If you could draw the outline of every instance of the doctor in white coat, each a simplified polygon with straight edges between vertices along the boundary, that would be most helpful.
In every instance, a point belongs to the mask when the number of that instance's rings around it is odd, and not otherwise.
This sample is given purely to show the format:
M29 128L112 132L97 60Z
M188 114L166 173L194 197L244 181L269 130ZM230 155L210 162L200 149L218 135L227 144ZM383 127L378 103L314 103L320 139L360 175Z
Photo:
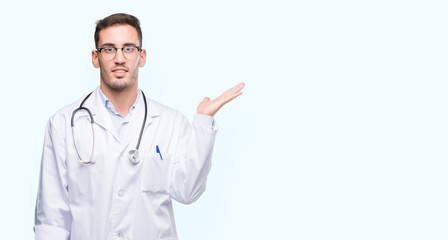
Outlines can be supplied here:
M84 96L77 101L61 109L49 119L45 135L35 216L35 238L39 240L94 240L117 239L139 240L162 239L177 239L171 199L187 204L195 201L204 192L207 178L211 165L212 150L217 129L213 116L223 105L241 94L244 83L239 84L212 101L207 97L200 103L192 124L180 113L146 97L138 87L138 68L145 65L146 51L141 48L142 36L138 18L127 14L115 14L98 21L95 33L96 50L92 50L92 61L94 66L100 69L100 85L88 97ZM131 157L127 156L137 149L138 153ZM81 104L84 109L74 112Z

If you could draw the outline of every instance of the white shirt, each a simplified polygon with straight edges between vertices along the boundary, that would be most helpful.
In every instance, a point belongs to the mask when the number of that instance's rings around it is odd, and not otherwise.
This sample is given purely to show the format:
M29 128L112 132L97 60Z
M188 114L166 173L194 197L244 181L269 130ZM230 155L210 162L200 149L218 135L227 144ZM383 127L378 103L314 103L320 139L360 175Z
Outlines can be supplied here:
M89 240L118 239L136 240L165 239L177 239L171 199L186 204L193 202L204 192L207 178L211 165L212 150L217 128L213 123L213 117L196 115L192 124L179 112L147 98L148 115L139 151L140 161L137 165L128 160L127 155L129 150L135 149L144 116L144 105L143 98L139 98L133 115L123 139L120 138L101 99L98 87L85 103L85 107L89 108L94 116L95 145L93 158L97 163L89 165L81 164L75 150L70 122L72 114L84 98L63 108L50 118L45 135L35 220L35 236L37 240ZM85 111L80 111L74 116L76 143L82 158L89 158L93 142L89 118ZM160 155L156 151L156 145L160 150Z

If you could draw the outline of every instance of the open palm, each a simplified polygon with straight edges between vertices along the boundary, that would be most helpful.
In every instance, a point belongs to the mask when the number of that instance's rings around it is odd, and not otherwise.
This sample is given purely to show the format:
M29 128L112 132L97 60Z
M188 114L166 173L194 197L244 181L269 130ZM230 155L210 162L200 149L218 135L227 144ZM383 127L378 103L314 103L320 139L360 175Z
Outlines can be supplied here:
M197 109L197 113L200 114L212 116L225 104L229 102L238 96L242 94L241 90L244 88L245 84L243 82L230 89L225 92L218 97L212 100L211 101L209 97L205 97L199 105Z

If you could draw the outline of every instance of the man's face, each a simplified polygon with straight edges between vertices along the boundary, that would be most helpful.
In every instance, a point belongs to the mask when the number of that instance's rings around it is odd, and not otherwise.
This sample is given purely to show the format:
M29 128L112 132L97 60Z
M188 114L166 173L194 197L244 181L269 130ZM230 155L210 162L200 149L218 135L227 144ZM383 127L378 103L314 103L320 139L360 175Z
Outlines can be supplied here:
M146 51L142 49L140 52L136 49L135 54L123 54L122 50L118 49L114 57L107 57L105 53L101 53L94 50L92 52L92 62L95 68L100 68L101 81L108 87L114 90L121 90L126 89L134 85L138 79L138 68L144 66L146 61ZM99 37L98 48L113 47L120 48L130 46L140 47L140 43L138 38L138 34L135 28L129 25L114 25L103 29L99 33ZM105 52L104 48L101 52Z

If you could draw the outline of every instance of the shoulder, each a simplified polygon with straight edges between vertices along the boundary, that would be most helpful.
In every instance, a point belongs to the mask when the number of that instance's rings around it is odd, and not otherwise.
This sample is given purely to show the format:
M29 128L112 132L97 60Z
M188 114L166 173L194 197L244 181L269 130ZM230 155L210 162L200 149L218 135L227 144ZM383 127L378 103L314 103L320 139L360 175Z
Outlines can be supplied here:
M66 105L55 112L49 119L49 125L50 125L57 130L62 132L64 128L69 127L72 125L70 124L73 112L79 107L81 103L87 95L87 94L81 97L77 100L73 102Z
M173 108L167 106L150 98L147 98L148 106L148 110L149 114L157 116L172 118L185 118L185 117L180 111Z

